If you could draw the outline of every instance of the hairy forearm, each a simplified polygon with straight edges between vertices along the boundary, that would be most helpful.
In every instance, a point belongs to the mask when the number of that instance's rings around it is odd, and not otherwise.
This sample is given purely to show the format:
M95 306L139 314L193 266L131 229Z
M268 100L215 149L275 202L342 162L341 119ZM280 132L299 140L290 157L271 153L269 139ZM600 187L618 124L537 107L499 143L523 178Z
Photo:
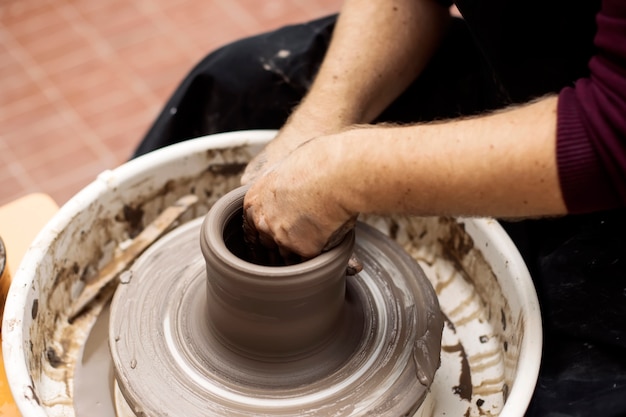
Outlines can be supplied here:
M352 124L370 122L400 94L420 73L438 46L449 18L449 11L432 0L347 0L342 9L336 25L331 43L319 72L308 95L289 122L310 121L323 124L329 131Z
M469 215L505 217L534 216L564 214L566 210L560 191L556 162L556 97L548 97L534 103L484 116L438 123L398 127L378 127L355 129L344 133L340 140L329 141L333 154L342 155L336 179L342 182L342 195L336 197L349 212L390 214L391 213Z

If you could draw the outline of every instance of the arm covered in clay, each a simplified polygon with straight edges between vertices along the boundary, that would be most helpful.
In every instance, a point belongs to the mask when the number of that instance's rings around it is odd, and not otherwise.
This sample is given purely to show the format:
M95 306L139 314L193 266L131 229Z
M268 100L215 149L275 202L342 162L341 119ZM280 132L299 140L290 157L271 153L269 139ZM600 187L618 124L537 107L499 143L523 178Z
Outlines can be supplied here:
M259 231L270 236L280 245L305 256L313 256L319 253L333 233L349 219L359 213L431 215L478 215L505 217L563 214L567 211L560 191L556 158L556 122L557 96L551 96L529 104L478 117L435 123L406 126L377 126L359 127L309 141L253 184L246 196L244 207L248 216L253 219Z
M311 138L339 131L354 124L370 122L384 110L421 72L437 48L444 33L450 17L448 9L436 0L346 0L337 21L329 48L311 89L274 140L248 166L242 180L243 184L251 182L265 170L281 160L300 145Z

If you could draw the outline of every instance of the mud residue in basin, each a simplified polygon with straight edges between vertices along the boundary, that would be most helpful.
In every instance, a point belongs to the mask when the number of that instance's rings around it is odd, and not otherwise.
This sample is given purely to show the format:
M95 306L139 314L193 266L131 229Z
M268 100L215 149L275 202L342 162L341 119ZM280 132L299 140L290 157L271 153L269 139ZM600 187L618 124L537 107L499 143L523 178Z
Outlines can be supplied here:
M459 384L453 387L454 393L464 400L471 401L472 397L472 387L471 372L468 359L463 345L459 343L453 346L442 346L443 351L452 353L457 352L459 353L461 361L461 372L459 378Z
M481 415L476 402L479 397L485 404L482 408L497 416L506 399L502 391L510 386L515 376L520 343L523 336L523 314L513 314L492 267L483 253L489 242L484 247L477 245L462 219L431 217L422 218L398 216L387 218L369 216L364 220L391 236L404 247L407 252L422 265L442 302L442 309L447 316L442 356L454 366L455 373L448 375L455 384L448 388L451 395L464 405L463 411L458 410L457 416L469 410L469 415Z
M131 237L135 237L143 228L143 221L144 211L140 206L136 207L131 204L125 204L123 207L123 217L124 221L128 223L130 229L129 233Z
M51 366L55 368L58 368L64 364L64 362L59 356L54 348L55 347L48 347L47 351L46 352L46 357Z
M240 162L232 162L234 163L213 164L208 168L209 172L215 175L231 177L236 176L238 177L242 175L248 163Z
M458 262L465 258L475 247L473 240L465 230L465 226L452 218L442 217L438 220L447 230L446 237L441 239L442 247L444 254L447 254L452 261Z
M37 317L39 304L39 300L38 299L34 299L31 308L31 317L34 321L36 317Z

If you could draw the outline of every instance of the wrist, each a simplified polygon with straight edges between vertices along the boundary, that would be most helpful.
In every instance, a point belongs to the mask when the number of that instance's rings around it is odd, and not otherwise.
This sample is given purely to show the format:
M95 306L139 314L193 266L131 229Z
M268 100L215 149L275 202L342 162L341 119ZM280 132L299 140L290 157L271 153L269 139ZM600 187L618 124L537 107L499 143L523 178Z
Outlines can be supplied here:
M329 189L332 190L332 199L345 211L348 216L355 216L361 213L367 213L371 211L371 194L368 187L373 184L369 160L371 153L366 135L377 128L353 128L322 138L327 148L325 161L321 162L327 167ZM375 153L373 148L371 151Z
M336 151L341 157L336 168L339 173L337 179L341 193L338 197L342 206L350 213L377 214L385 215L394 212L405 212L409 209L407 198L407 188L413 187L418 184L408 184L409 176L406 171L402 145L401 134L403 128L388 126L375 126L355 127L340 133L335 141L342 146Z
M332 91L327 93L319 89L308 94L289 118L286 125L293 125L301 130L305 129L314 132L318 132L318 136L327 135L341 131L352 125L369 122L363 116L361 106L346 99L345 95Z

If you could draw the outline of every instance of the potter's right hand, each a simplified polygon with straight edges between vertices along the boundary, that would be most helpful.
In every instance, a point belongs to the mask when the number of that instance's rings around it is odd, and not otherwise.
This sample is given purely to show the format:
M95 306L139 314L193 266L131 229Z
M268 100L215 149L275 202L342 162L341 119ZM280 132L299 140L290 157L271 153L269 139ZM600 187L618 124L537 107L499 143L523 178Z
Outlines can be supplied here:
M330 116L326 113L328 109L323 106L319 106L305 102L296 109L287 122L280 130L274 139L268 143L262 151L249 162L241 179L242 185L251 184L274 167L280 163L296 149L313 138L324 136L343 131L349 128L355 122L350 118L337 115Z
M311 140L300 146L289 155L253 182L244 199L244 210L249 221L261 236L287 251L294 252L306 258L314 257L337 242L354 224L357 214L344 200L343 188L339 184L345 183L346 168L343 162L342 140L327 136Z
M304 104L297 108L273 140L269 142L261 152L251 160L247 166L241 179L242 185L250 184L281 162L297 148L311 139L315 137L323 136L346 129L350 124L350 120L339 117L328 118L324 111L316 106Z

